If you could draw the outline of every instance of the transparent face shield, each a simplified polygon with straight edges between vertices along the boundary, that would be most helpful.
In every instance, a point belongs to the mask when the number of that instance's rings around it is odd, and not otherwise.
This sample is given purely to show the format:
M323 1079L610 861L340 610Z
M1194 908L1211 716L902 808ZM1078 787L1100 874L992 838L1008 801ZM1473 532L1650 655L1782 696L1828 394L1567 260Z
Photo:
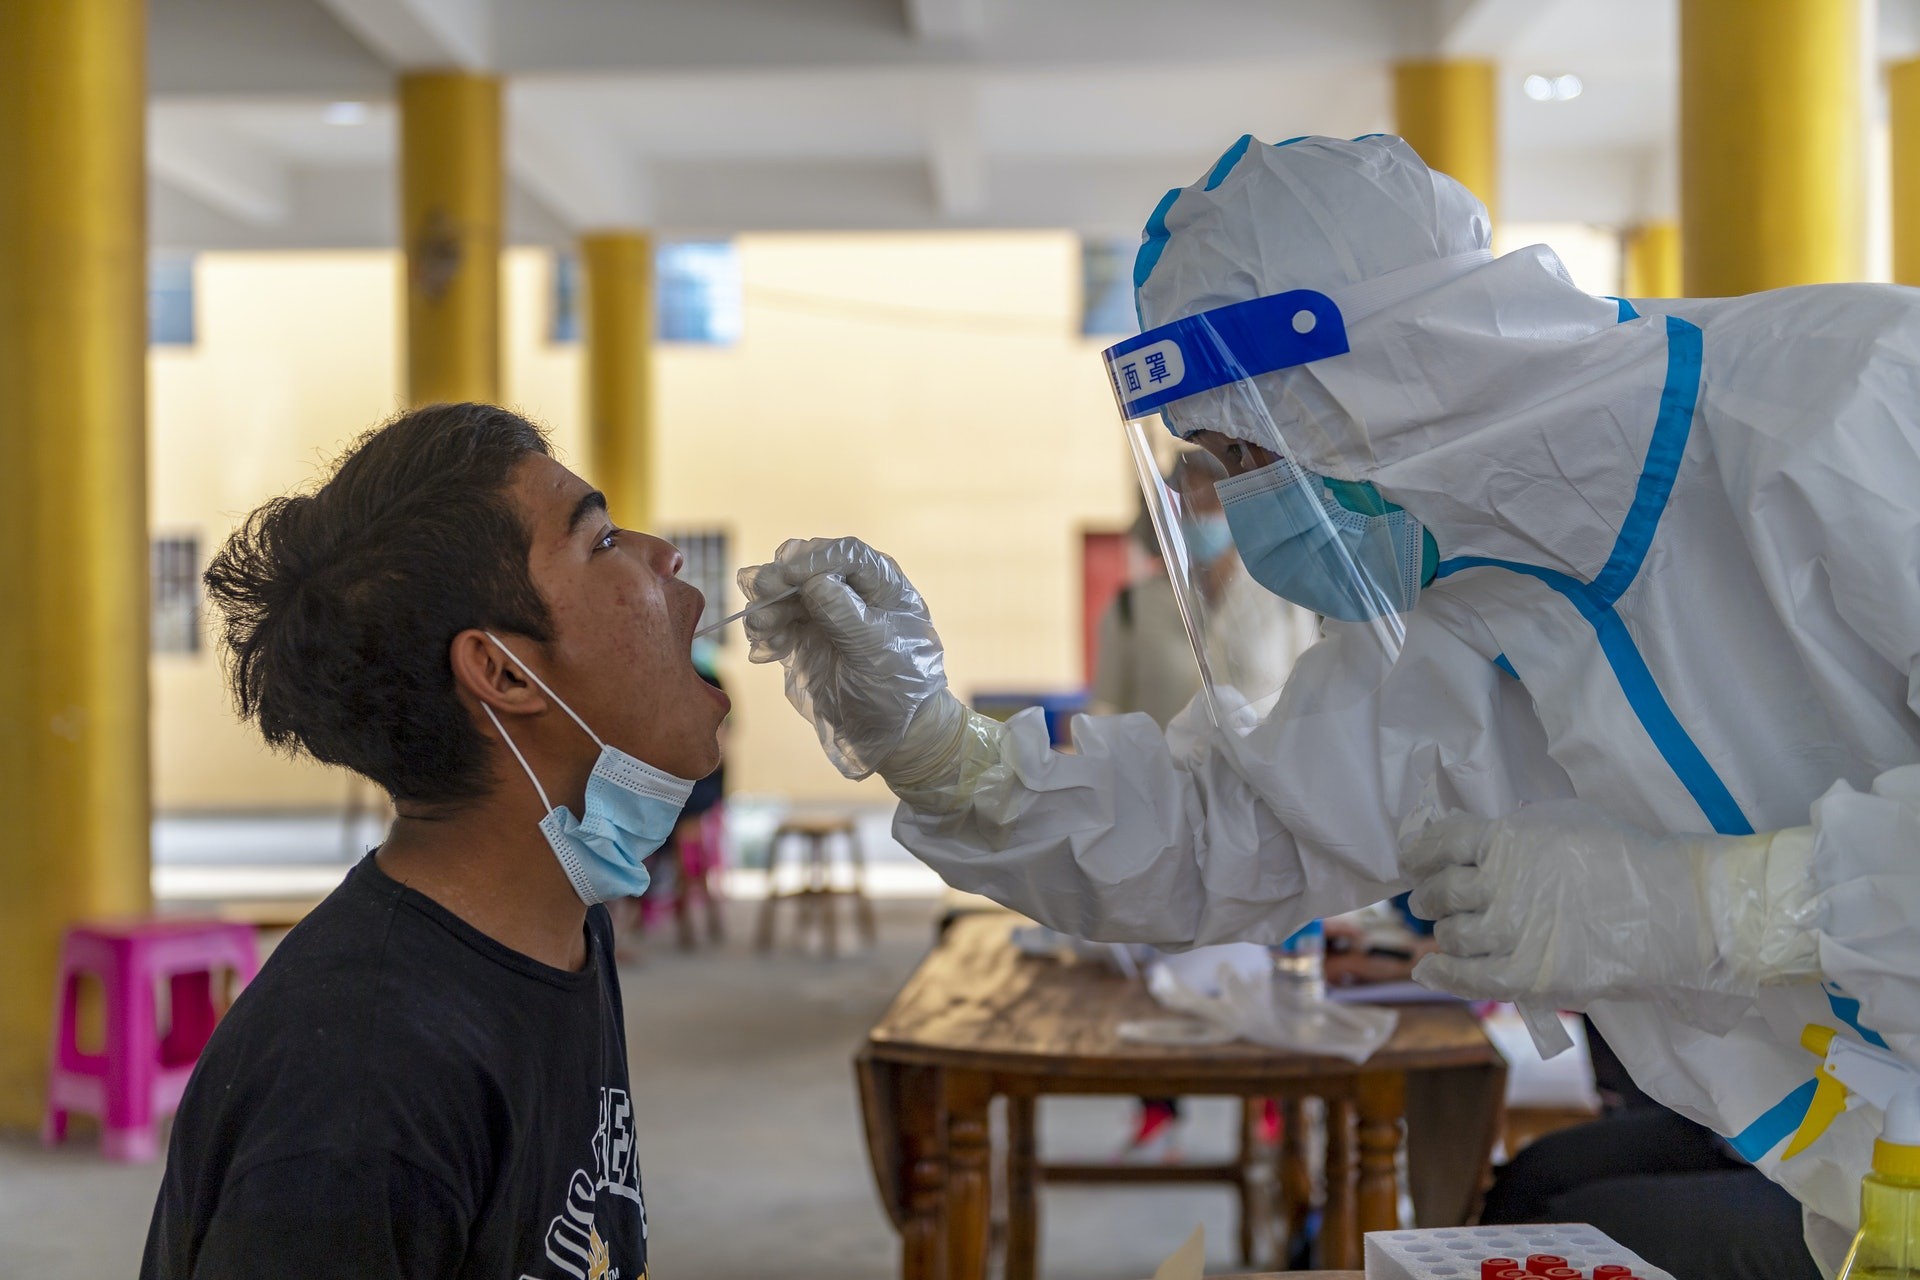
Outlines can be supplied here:
M1149 331L1110 348L1105 354L1147 505L1217 725L1243 732L1274 714L1297 716L1342 710L1375 692L1402 651L1407 613L1433 569L1433 544L1417 520L1366 485L1318 476L1301 462L1255 381L1264 375L1348 351L1341 313L1326 295L1302 290L1232 304ZM1338 660L1310 664L1289 682L1302 612L1318 617L1320 633L1339 650Z

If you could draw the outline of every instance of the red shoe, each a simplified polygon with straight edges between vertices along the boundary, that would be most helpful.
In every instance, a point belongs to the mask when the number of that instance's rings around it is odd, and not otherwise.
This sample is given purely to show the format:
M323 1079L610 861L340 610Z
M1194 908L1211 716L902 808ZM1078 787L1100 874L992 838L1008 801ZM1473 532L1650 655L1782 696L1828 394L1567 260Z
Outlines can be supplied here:
M1259 1143L1269 1147L1278 1147L1281 1135L1281 1121L1277 1100L1270 1098L1262 1100L1257 1132Z
M1183 1155L1179 1142L1179 1113L1176 1105L1166 1100L1152 1099L1142 1101L1133 1137L1115 1156L1116 1163L1178 1163Z

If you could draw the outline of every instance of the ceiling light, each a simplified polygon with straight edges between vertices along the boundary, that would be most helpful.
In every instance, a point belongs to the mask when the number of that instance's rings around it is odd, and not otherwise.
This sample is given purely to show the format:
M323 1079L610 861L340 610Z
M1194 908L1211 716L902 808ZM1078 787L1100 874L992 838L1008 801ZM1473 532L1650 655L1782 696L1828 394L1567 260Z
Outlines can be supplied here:
M370 114L368 104L358 101L338 101L327 104L322 111L322 118L328 125L343 126L352 126L364 123Z
M1584 87L1578 76L1568 73L1551 76L1536 73L1526 76L1522 86L1526 96L1535 101L1566 101L1580 96Z

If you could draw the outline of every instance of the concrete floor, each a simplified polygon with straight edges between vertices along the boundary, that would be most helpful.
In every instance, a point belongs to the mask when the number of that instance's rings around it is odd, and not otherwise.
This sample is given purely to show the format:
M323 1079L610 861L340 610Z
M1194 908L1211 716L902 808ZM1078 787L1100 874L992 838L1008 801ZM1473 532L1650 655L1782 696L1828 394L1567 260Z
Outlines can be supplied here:
M623 972L641 1157L652 1225L653 1275L681 1280L881 1280L897 1273L897 1243L875 1197L860 1132L849 1057L930 942L935 906L930 900L881 902L882 941L875 952L828 961L793 952L757 957L743 946L751 903L736 906L730 945L686 956L658 942ZM96 1280L134 1275L160 1173L158 1167L118 1167L101 1162L83 1137L58 1152L43 1152L29 1138L0 1139L0 1275L52 1280ZM1231 1197L1225 1189L1067 1190L1044 1194L1042 1271L1048 1280L1122 1280L1147 1276L1199 1221L1206 1227L1213 1270L1233 1270ZM1046 1103L1041 1114L1043 1152L1055 1159L1103 1159L1119 1145L1132 1118L1127 1100L1078 1099ZM1235 1112L1232 1102L1205 1099L1190 1106L1184 1145L1189 1159L1225 1155Z

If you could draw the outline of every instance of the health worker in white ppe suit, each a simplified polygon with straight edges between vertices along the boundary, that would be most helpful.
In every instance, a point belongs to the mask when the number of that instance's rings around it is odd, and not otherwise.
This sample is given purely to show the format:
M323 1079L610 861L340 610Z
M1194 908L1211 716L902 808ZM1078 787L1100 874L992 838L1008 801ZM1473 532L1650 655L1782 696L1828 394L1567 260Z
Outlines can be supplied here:
M1108 352L1109 367L1199 654L1215 621L1190 577L1185 516L1155 462L1169 448L1206 447L1231 473L1218 487L1240 557L1256 581L1327 620L1278 693L1207 669L1201 695L1164 733L1143 715L1080 719L1073 756L1052 752L1036 714L1002 725L970 712L948 691L929 609L891 559L853 539L792 542L741 579L750 600L804 587L747 622L755 660L785 663L788 693L849 777L879 772L901 799L895 835L946 878L1074 935L1181 947L1230 940L1278 942L1306 921L1417 887L1414 909L1441 922L1423 978L1465 992L1586 1008L1640 1085L1660 1102L1714 1129L1802 1201L1815 1254L1832 1262L1852 1226L1880 1115L1870 1106L1841 1114L1803 1151L1784 1153L1808 1113L1818 1061L1800 1042L1809 1023L1920 1058L1920 504L1920 294L1885 286L1818 286L1718 301L1626 302L1584 294L1543 245L1493 258L1485 208L1396 138L1239 140L1198 184L1169 193L1150 218L1134 273L1143 332Z

